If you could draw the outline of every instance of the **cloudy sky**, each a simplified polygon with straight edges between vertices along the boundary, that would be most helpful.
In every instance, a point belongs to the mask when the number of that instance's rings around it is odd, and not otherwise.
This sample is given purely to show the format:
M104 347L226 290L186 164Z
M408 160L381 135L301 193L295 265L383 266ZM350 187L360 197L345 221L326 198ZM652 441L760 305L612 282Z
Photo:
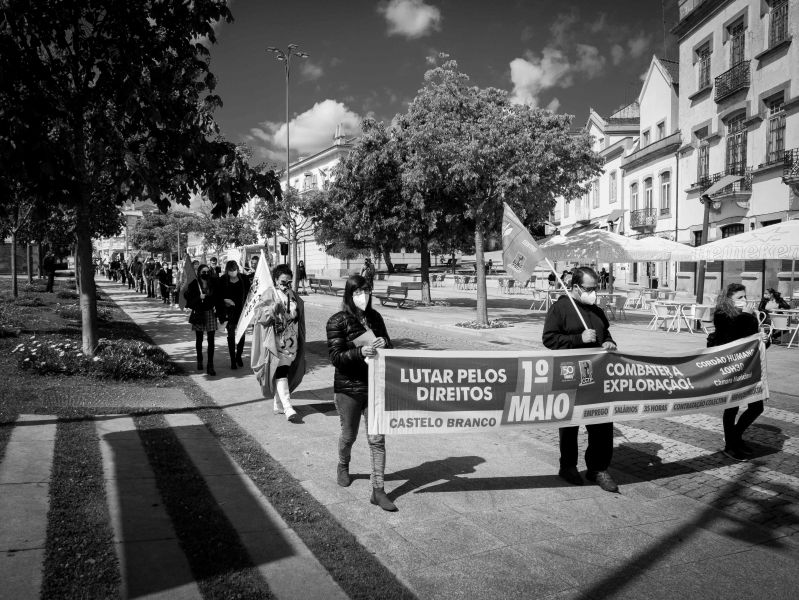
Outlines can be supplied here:
M257 0L234 0L230 6L236 21L218 27L218 44L212 48L212 67L224 105L216 115L225 135L232 141L250 143L258 157L282 164L285 156L285 75L283 65L264 49L294 43L311 56L291 60L291 146L293 158L307 156L330 145L338 123L349 134L357 134L361 117L369 115L388 122L399 112L403 112L423 82L423 74L442 51L450 55L477 86L493 86L507 90L515 100L575 115L574 127L584 126L590 105L603 115L636 98L644 74L653 54L664 55L664 7L668 31L675 22L676 0L347 0L292 0L280 3ZM667 33L667 54L675 59L675 44Z

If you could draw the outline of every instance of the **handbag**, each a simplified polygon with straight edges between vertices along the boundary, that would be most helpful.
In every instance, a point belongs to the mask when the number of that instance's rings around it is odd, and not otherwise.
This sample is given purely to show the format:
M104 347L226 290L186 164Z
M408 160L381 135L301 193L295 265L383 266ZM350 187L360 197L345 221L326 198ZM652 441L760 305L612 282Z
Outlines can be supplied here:
M188 320L190 324L198 326L202 325L204 321L203 316L201 311L192 310L189 316Z

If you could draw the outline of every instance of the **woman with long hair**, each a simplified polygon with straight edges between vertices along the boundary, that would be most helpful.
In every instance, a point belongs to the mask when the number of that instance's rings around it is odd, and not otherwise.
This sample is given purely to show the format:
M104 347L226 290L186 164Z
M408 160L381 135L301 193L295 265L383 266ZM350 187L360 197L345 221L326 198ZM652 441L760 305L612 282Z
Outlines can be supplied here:
M217 299L214 281L211 277L210 269L206 264L200 264L197 271L199 277L190 284L184 292L187 307L192 310L189 319L196 336L195 345L196 349L197 371L203 371L203 357L202 346L204 332L207 339L207 365L206 370L207 374L212 376L216 375L214 368L214 355L215 333L217 328L216 317L216 305Z
M304 352L305 336L304 303L292 289L292 271L287 264L279 264L271 271L275 287L275 293L263 299L255 315L255 323L253 334L251 365L262 388L264 397L274 399L273 410L274 414L285 414L288 421L292 423L300 423L301 419L291 403L291 393L301 382L305 373L305 359Z
M357 437L361 416L367 422L368 392L368 359L375 356L378 349L392 347L383 319L372 307L370 287L366 279L359 275L352 275L346 282L341 310L329 318L326 326L329 357L335 369L334 382L334 401L340 417L341 432L338 445L337 483L345 488L353 482L349 472L351 449ZM387 511L397 511L396 505L387 497L384 488L385 452L385 439L383 435L366 435L371 457L371 478L372 492L370 502Z
M718 298L714 314L715 331L708 345L718 346L759 333L758 320L746 298L746 288L740 283L731 283ZM743 441L742 436L745 431L763 411L763 401L756 401L749 404L736 423L736 416L739 411L738 407L727 408L723 414L723 426L725 441L724 454L736 460L743 461L753 454L753 450ZM771 345L768 333L760 333L766 345Z
M227 325L227 340L230 359L230 368L234 370L243 366L242 357L246 335L242 334L241 339L236 344L235 335L237 326L250 289L250 283L248 278L240 274L238 262L231 260L225 264L225 272L218 280L220 307Z

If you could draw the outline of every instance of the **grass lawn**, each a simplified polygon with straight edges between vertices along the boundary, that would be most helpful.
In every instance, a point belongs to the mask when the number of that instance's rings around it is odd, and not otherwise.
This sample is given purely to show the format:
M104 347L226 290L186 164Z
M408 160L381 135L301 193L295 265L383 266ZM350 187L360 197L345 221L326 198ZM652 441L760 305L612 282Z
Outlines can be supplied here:
M44 281L36 281L31 287L21 281L19 299L10 297L10 279L0 277L0 330L20 330L19 337L0 337L0 365L6 377L0 388L0 461L19 414L57 415L58 419L51 484L42 596L107 598L121 595L121 570L115 553L104 485L99 441L92 420L95 415L124 414L133 416L160 493L199 588L205 597L272 597L267 584L258 574L237 536L175 436L165 426L164 413L189 410L199 416L231 457L235 460L351 598L413 598L413 594L276 461L203 392L187 374L170 365L171 373L126 381L81 372L70 375L54 372L42 375L32 368L21 369L19 354L11 351L32 339L57 347L79 348L81 336L77 297L71 280L57 280L54 294L44 293ZM99 335L111 344L124 341L150 343L149 338L102 291L97 295L100 312ZM161 408L154 401L166 388L176 388L192 401L190 408L173 410Z

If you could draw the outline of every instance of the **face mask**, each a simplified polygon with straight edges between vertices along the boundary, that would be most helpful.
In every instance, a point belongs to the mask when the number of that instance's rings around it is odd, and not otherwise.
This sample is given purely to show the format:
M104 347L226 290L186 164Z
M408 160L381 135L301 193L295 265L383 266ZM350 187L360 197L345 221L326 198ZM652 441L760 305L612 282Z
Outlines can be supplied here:
M238 271L228 271L228 276L232 278L233 278L237 277L238 273Z
M203 279L208 279L210 276L210 274L206 272L200 274L200 278Z
M365 310L368 304L370 298L370 294L363 293L361 294L353 295L353 302L355 306L361 310Z
M581 303L588 305L592 305L596 304L596 292L588 292L582 291L579 299Z
M747 304L747 300L736 300L734 303L735 307L740 309L744 309L745 308Z

